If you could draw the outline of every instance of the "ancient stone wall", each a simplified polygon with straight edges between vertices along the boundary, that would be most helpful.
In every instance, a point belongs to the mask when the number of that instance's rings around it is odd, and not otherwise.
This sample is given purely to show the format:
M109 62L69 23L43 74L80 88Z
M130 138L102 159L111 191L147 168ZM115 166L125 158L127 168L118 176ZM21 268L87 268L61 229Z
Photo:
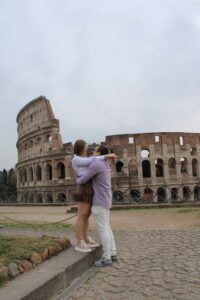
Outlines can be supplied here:
M107 136L102 145L109 145L118 156L118 158L115 163L111 163L113 196L114 202L132 202L136 203L161 202L196 201L200 201L200 184L199 180L200 172L200 133L168 132L156 133L127 134ZM18 201L30 203L70 203L74 201L74 192L76 188L75 181L75 175L71 165L71 160L73 153L73 147L72 143L63 143L59 131L59 120L56 119L52 110L49 100L42 96L28 103L26 106L21 109L17 117L18 129L18 137L17 146L18 152L17 177ZM92 150L97 144L92 144L89 148L89 153L92 154Z

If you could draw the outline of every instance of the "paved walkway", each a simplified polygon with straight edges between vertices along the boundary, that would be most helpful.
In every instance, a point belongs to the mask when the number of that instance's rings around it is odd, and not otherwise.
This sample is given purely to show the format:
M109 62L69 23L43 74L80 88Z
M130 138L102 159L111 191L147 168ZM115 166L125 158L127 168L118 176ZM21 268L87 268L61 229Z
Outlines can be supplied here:
M59 299L68 300L83 299L81 300L100 299L105 300L112 299L117 300L136 299L140 300L151 299L153 300L160 299L200 300L200 229L193 229L191 230L177 230L145 231L117 230L115 233L119 251L119 262L113 264L113 266L100 269L94 268L97 270L93 276L69 295Z

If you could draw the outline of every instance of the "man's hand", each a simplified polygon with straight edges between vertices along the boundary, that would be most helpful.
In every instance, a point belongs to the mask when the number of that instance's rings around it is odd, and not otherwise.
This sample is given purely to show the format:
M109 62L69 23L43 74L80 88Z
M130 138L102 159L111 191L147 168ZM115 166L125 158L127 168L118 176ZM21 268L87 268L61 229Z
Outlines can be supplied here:
M118 157L115 153L111 153L104 156L106 157L104 158L109 159L116 159Z

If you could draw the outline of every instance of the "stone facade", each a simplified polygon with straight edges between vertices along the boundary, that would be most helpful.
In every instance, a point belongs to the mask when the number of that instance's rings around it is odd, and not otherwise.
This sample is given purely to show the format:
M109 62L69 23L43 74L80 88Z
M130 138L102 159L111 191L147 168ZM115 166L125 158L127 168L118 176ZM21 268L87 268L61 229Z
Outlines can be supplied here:
M112 177L113 197L115 202L132 202L136 203L149 202L171 202L200 200L200 133L167 132L161 133L154 133L127 134L107 136L102 145L109 145L118 156L117 162L111 163ZM17 176L18 202L33 203L70 203L74 201L74 192L76 188L75 181L75 176L71 164L71 160L73 153L73 147L72 143L63 143L59 131L59 121L55 117L48 99L42 96L30 102L20 110L17 117L18 129L18 138L17 145L18 153ZM89 145L89 152L91 153L96 144Z

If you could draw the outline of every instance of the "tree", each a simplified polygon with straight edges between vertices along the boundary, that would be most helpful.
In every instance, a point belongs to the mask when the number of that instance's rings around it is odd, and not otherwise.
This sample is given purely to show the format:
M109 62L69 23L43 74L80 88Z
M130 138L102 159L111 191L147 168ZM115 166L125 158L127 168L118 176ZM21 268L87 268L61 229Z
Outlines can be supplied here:
M3 169L2 178L2 182L5 187L8 183L8 175L6 169Z
M14 170L15 169L10 169L8 173L8 185L11 190L16 190L16 174Z

